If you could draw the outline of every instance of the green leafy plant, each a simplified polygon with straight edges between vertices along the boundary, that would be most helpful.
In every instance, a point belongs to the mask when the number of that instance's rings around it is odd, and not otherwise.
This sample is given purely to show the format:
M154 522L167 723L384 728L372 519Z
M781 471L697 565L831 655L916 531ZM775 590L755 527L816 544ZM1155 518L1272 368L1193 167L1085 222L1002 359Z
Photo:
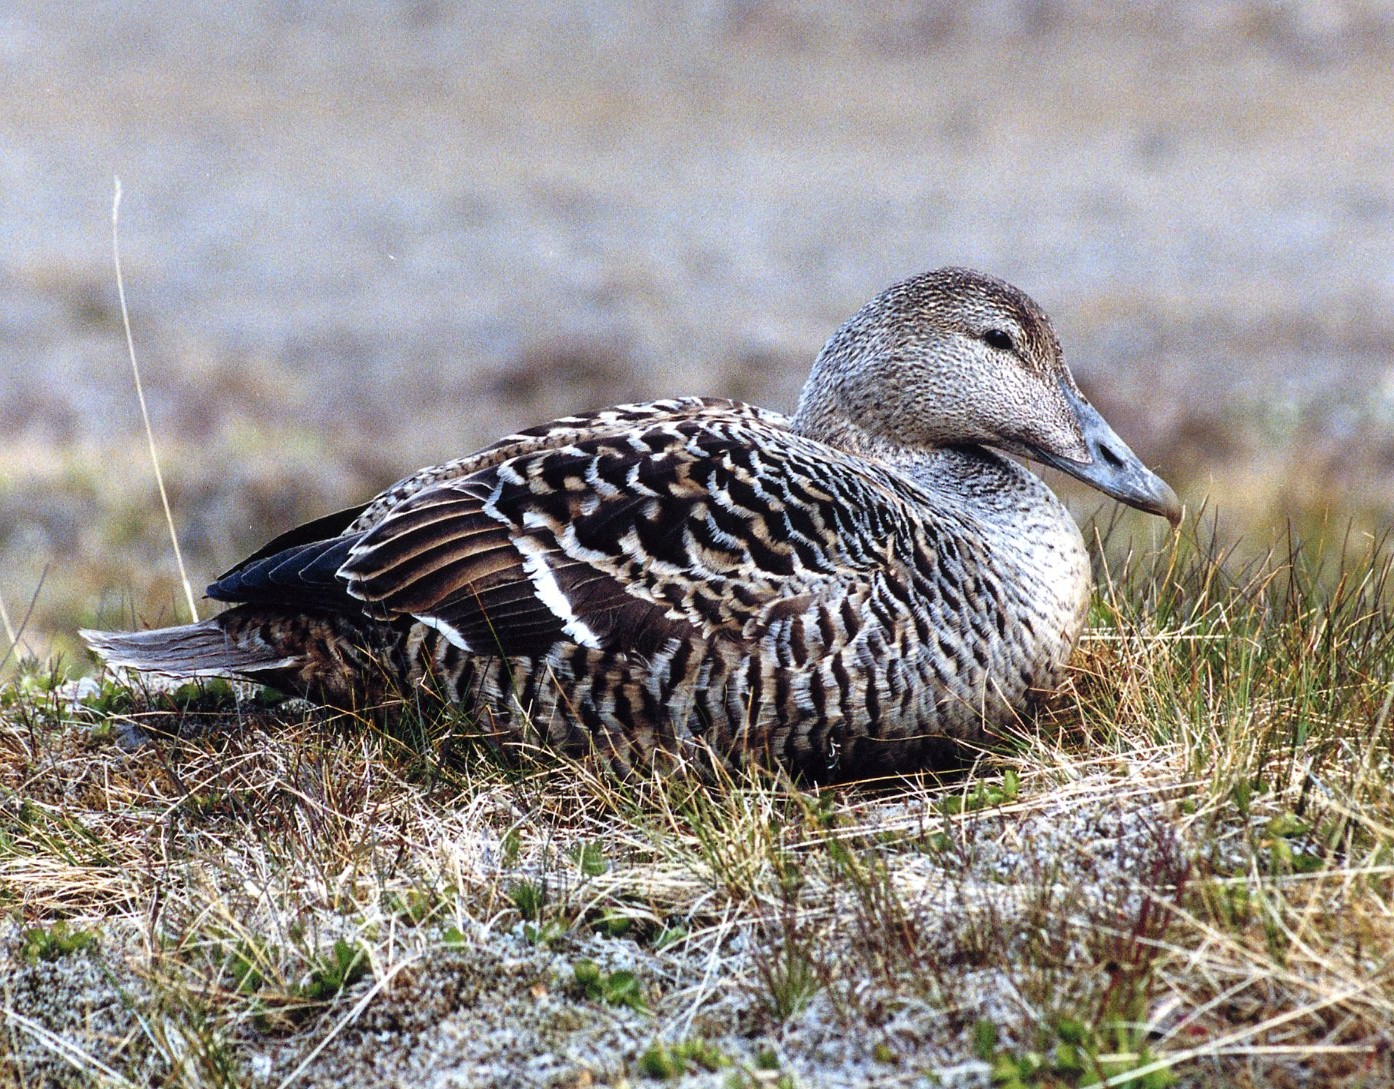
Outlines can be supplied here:
M523 929L525 939L535 945L549 946L555 944L565 937L569 931L566 923L559 919L554 919L539 923L525 923Z
M91 932L71 927L67 921L59 919L49 927L36 927L25 930L21 936L20 955L26 962L51 961L95 948L98 943L97 936Z
M638 979L632 971L624 970L606 973L593 960L583 959L573 963L573 978L577 987L586 997L612 1005L626 1007L641 1013L647 1013L648 1009Z
M344 989L359 981L368 971L368 960L366 950L361 947L340 939L335 941L328 955L317 958L308 978L298 989L300 995L306 999L317 1002L325 1001L336 996Z
M232 977L234 989L243 994L250 994L262 988L267 982L266 974L270 951L265 947L249 939L243 938L235 943L228 955L226 966Z
M633 917L620 910L612 908L604 908L594 923L594 929L599 933L608 937L620 937L630 932L634 923Z
M1115 1078L1144 1089L1166 1089L1177 1081L1176 1075L1165 1065L1160 1065L1141 1039L1143 1034L1135 1024L1112 1022L1100 1028L1092 1028L1077 1018L1062 1017L1047 1031L1042 1031L1038 1047L1014 1050L1001 1045L996 1025L985 1019L977 1021L973 1030L973 1053L990 1064L992 1085L1006 1089L1073 1089L1099 1085Z
M443 910L455 892L451 886L439 890L418 888L411 888L390 893L386 899L386 910L404 924L414 926L427 922Z
M129 686L117 682L109 678L103 678L98 685L97 691L81 699L81 705L95 716L108 716L128 713L135 705L134 695Z
M161 695L159 703L167 708L181 712L210 712L234 708L237 702L236 693L228 681L218 678L214 678L182 684L172 691Z
M1004 773L1000 784L992 784L979 780L967 794L951 794L940 802L941 812L950 816L974 812L1015 802L1019 795L1019 778L1013 770L1007 769Z
M580 872L587 877L597 877L608 871L609 865L604 856L603 849L599 842L589 841L582 844L572 852L572 856Z
M547 892L545 884L540 881L519 881L510 886L507 896L524 920L535 922L540 919L547 900Z
M760 969L765 986L765 996L768 1008L773 1017L780 1022L788 1020L804 1010L821 988L822 982L811 951L801 940L786 938L775 955L761 960Z
M641 1054L638 1063L639 1072L645 1077L656 1080L673 1080L698 1071L716 1072L731 1065L731 1060L720 1049L700 1038L692 1038L671 1044L656 1040Z

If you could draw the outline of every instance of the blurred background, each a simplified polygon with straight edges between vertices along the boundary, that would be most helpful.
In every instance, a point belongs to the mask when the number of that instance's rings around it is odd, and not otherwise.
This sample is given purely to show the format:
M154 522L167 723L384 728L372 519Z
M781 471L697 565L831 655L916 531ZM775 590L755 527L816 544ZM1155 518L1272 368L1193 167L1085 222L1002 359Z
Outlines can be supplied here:
M1096 4L1075 0L873 5L716 0L625 3L276 2L55 4L10 0L0 21L0 598L27 654L77 659L75 627L166 623L184 617L126 357L111 256L112 175L123 180L121 243L133 329L175 514L195 588L292 523L359 501L416 466L455 457L517 427L619 400L688 393L729 395L788 410L823 339L862 302L898 278L945 263L976 266L1022 285L1054 316L1076 376L1118 431L1189 499L1219 511L1220 533L1263 545L1287 525L1380 533L1394 508L1394 9L1362 2ZM1069 492L1081 517L1100 507L1100 496Z

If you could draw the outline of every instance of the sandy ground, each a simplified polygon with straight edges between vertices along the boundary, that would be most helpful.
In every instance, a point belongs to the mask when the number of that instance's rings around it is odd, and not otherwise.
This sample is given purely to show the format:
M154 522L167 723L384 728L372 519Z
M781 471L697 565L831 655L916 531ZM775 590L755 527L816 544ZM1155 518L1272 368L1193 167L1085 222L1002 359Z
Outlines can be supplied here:
M196 13L174 3L59 5L19 2L0 12L0 239L0 597L17 617L37 595L28 645L38 653L81 621L167 611L172 598L117 313L110 233L113 173L123 180L122 244L134 326L197 586L292 520L344 505L411 468L474 448L509 428L620 399L672 393L725 393L788 409L821 342L859 303L896 278L942 263L974 264L1022 284L1053 313L1079 379L1135 448L1199 499L1273 519L1331 504L1388 514L1394 434L1394 15L1373 3L1195 4L1097 9L1088 4L1011 2L855 16L839 5L760 3L514 5L242 3Z

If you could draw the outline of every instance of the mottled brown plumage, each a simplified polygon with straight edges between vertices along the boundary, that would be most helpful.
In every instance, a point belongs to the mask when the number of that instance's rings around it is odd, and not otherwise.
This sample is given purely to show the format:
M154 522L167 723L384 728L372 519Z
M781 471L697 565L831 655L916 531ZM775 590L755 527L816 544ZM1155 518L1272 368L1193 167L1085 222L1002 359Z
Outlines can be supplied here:
M895 285L852 317L820 353L793 419L736 402L688 398L620 407L556 421L404 479L364 505L287 533L213 583L208 594L235 607L202 624L145 633L85 633L111 664L183 674L245 676L338 705L364 707L428 686L463 705L498 742L601 752L623 769L646 766L658 755L706 745L723 758L770 760L817 779L905 770L936 762L953 741L980 739L1038 692L1056 687L1082 625L1088 594L1087 558L1077 526L1039 478L989 447L1051 463L1134 505L1176 518L1176 497L1133 456L1077 391L1047 316L1020 290L977 273L948 268Z

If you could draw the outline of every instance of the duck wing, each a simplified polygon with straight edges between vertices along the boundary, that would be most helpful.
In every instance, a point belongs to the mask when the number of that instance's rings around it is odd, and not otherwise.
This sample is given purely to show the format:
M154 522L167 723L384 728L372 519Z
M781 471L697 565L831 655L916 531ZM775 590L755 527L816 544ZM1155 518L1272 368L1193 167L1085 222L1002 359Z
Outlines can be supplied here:
M749 420L757 423L787 428L788 419L778 413L733 400L717 398L684 397L612 406L592 413L564 417L509 435L472 454L444 463L424 468L392 484L362 508L343 532L357 534L371 528L404 500L437 484L466 477L499 464L511 458L597 438L625 435L633 430L660 423Z
M675 636L753 641L778 620L806 612L815 601L853 596L911 540L915 515L902 492L907 483L870 464L789 432L780 416L709 411L579 432L559 444L523 452L463 476L431 482L396 502L351 543L336 576L369 615L386 621L409 615L442 631L466 651L534 655L562 641L605 650L651 653Z
M351 595L337 572L363 534L416 495L445 482L463 480L525 454L535 454L575 442L623 435L658 422L749 420L764 426L785 427L788 421L780 414L729 399L688 397L614 406L589 414L564 417L508 436L478 451L455 460L421 469L393 484L366 503L308 522L281 534L219 576L206 590L208 598L224 602L288 608L319 608L360 614L363 601Z

